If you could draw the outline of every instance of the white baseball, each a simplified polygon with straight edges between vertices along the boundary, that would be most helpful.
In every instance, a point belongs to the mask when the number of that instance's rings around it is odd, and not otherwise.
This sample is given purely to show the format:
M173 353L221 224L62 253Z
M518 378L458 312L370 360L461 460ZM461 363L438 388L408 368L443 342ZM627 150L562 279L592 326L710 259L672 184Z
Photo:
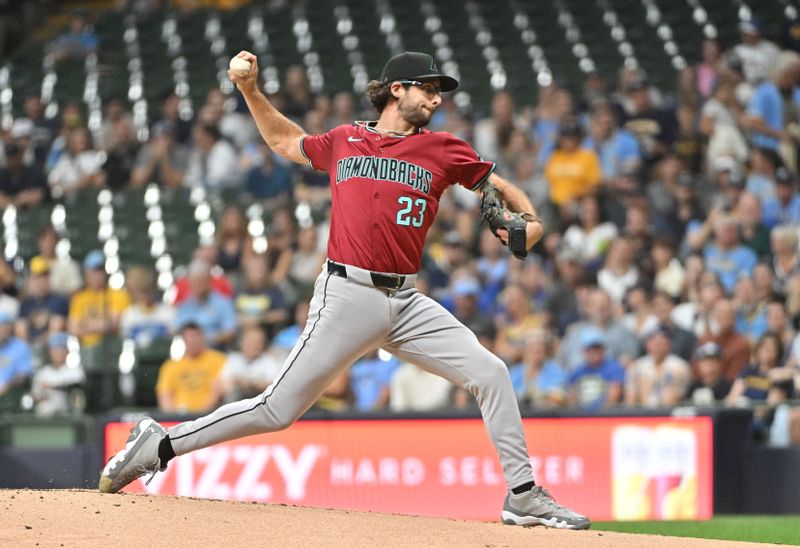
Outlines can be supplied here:
M229 65L229 69L233 72L234 75L242 77L247 75L251 68L251 63L247 60L240 57L233 57L230 61Z

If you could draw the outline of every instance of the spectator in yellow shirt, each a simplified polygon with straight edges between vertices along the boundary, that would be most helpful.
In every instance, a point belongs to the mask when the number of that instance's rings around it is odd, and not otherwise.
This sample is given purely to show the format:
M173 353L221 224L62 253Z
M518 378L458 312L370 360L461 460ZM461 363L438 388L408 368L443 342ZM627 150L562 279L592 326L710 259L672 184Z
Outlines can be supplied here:
M97 249L87 254L83 264L85 280L85 288L74 294L70 302L68 317L68 325L70 333L79 337L81 344L85 349L99 344L104 336L116 334L118 329L120 317L130 304L130 297L127 291L114 289L108 287L105 269L105 258L102 252Z
M201 328L197 323L187 322L182 326L180 331L185 347L184 356L177 360L167 360L160 369L156 389L158 404L161 411L176 413L203 413L217 404L214 388L215 380L219 377L227 357L222 353L208 347Z
M602 172L598 156L593 150L580 148L582 131L578 123L573 121L565 121L561 123L557 144L557 148L549 158L545 167L545 176L550 188L550 200L562 209L562 214L570 212L577 204L577 200L586 195L593 192L602 180ZM573 214L568 214L566 218L571 218Z

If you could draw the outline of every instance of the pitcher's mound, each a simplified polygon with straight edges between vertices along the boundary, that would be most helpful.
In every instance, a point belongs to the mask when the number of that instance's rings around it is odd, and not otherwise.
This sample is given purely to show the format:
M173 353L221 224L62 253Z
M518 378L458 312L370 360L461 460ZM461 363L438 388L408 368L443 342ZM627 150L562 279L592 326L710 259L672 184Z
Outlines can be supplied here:
M88 548L131 547L144 546L165 548L211 546L227 548L251 548L255 546L294 547L440 547L444 548L542 546L575 547L646 547L747 546L743 543L592 531L561 531L542 528L525 528L489 523L289 506L140 495L104 495L91 491L69 490L0 490L0 546L23 546Z

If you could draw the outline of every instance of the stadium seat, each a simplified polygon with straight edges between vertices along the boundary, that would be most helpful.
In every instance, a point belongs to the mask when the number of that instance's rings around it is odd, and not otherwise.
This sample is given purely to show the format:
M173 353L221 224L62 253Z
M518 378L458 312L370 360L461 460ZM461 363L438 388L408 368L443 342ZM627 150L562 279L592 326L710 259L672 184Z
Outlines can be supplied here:
M37 242L38 233L46 226L50 223L50 217L52 210L52 204L42 204L37 207L18 212L17 221L19 240L19 250L18 255L27 261L32 257L38 253Z
M123 398L119 386L119 357L121 350L121 341L115 337L105 337L100 344L87 348L81 348L81 363L86 373L86 401L85 410L89 413L105 411L123 402Z
M26 411L22 404L23 398L30 392L30 384L26 382L26 384L9 389L6 393L0 396L0 415L11 413L18 413Z
M157 405L155 390L160 368L165 361L169 359L170 339L165 339L152 342L148 347L138 348L135 352L135 363L133 372L136 384L136 388L133 403L138 406L147 407L153 407Z
M121 262L124 268L134 265L153 266L154 260L150 253L149 241L142 236L148 233L149 223L146 214L146 208L144 202L144 188L135 188L115 193L113 200L115 229L115 234L119 243L119 254Z
M289 2L266 7L258 4L227 10L201 8L186 14L160 10L144 16L124 11L108 11L96 24L95 31L102 41L98 67L100 98L128 95L130 50L126 50L125 29L136 28L144 98L148 101L150 123L159 110L155 106L164 90L176 87L174 60L179 57L184 61L191 107L197 108L210 88L219 83L220 61L242 49L258 49L248 26L253 17L259 19L259 35L270 77L282 80L289 65L319 66L327 93L353 88L352 60L361 58L370 78L376 77L391 49L387 44L389 34L396 33L397 41L408 49L435 51L443 35L461 74L462 88L480 110L485 110L492 94L486 62L470 21L472 5L477 6L508 77L506 88L519 100L529 102L536 75L524 53L530 44L522 41L513 21L516 11L524 12L550 67L554 67L559 83L576 92L584 80L570 39L565 36L565 28L557 23L560 10L570 14L592 61L605 74L615 74L624 61L607 25L602 24L605 9L614 10L640 64L655 84L669 90L674 84L675 69L655 26L648 23L647 5L657 6L662 24L668 26L681 55L689 63L696 62L704 27L693 18L694 6L701 6L726 45L738 41L737 23L744 8L764 21L764 31L775 36L785 23L786 2L781 0L741 3L724 0L700 0L670 4L621 0L534 2L504 0L497 3L417 0L382 0L376 3L353 0L319 0L311 10ZM10 72L14 114L20 113L24 95L42 90L43 70L25 68L42 66L44 44L35 41L13 54ZM82 101L87 72L83 61L61 61L54 68L57 78L52 97L58 101ZM294 33L298 21L306 21L312 41L307 53ZM212 42L206 32L211 20L225 51L212 53ZM165 21L174 22L174 34L181 47L173 49L165 29L173 29ZM354 50L342 43L346 33L358 41ZM394 22L390 31L382 26L381 19ZM337 24L349 20L347 33ZM430 26L431 18L439 18L435 29Z
M664 89L674 89L675 71L671 63L671 59L664 51L663 45L653 27L648 24L645 19L646 12L641 3L633 3L617 0L612 0L608 3L615 9L620 21L624 27L629 41L636 52L640 67L644 70L651 82Z
M562 28L556 24L558 13L550 3L520 3L523 12L528 16L531 28L537 35L537 43L542 47L559 85L566 87L574 92L581 88L583 80L583 75L580 71L576 60L571 51L571 45L567 42Z
M354 34L358 36L360 45L359 50L363 56L369 78L374 80L379 77L382 66L385 61L393 52L389 49L383 36L375 31L380 28L380 20L373 3L356 0L348 0L340 3L347 5L352 19Z

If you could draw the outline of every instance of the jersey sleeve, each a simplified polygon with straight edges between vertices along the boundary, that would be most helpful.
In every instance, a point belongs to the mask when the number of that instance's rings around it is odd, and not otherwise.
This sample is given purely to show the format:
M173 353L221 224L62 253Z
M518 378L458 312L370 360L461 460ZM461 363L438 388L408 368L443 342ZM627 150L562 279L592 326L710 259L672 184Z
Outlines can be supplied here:
M454 137L448 137L445 143L443 154L445 163L448 167L449 180L451 184L459 184L471 190L476 190L486 181L495 168L495 163L483 160L467 143Z
M301 151L313 169L329 172L332 161L333 145L337 134L341 132L342 125L327 132L320 134L303 136L300 141Z

